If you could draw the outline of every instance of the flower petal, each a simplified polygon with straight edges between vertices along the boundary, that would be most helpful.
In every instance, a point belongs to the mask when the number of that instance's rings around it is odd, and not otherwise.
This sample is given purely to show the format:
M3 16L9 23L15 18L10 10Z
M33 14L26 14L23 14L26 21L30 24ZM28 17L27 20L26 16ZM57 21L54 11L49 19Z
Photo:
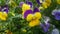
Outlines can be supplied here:
M26 12L24 14L24 18L26 18L28 14L32 14L32 10L26 10Z
M30 5L31 9L33 4L31 3L33 2L28 1L25 2L29 5Z
M36 0L37 3L40 4L40 0Z
M35 8L34 9L33 13L37 12L41 12L40 11L37 7Z
M19 6L22 7L22 6L24 3L25 2L20 2Z

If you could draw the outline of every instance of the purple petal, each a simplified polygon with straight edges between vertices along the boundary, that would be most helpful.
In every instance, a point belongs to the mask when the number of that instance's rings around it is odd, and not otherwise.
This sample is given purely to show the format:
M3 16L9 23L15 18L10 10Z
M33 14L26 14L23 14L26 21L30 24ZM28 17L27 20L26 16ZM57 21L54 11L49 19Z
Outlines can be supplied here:
M40 25L44 31L45 32L47 32L50 26L50 24L48 23L46 24L42 24Z
M55 16L56 21L57 20L60 20L60 16Z
M32 2L28 1L25 2L29 5L30 5L31 9L33 5Z
M59 13L60 15L60 10L53 10L52 15L55 15Z
M60 10L54 10L52 13L52 15L54 15L56 20L60 20Z
M6 12L7 14L9 10L7 8L3 10Z
M28 14L32 14L32 10L27 10L24 14L24 18L26 18Z
M34 9L33 13L37 12L41 12L40 11L37 7L35 8Z
M47 32L48 30L49 29L45 27L44 29L43 27L44 32Z
M22 6L24 3L25 2L20 2L19 6L22 7Z
M37 3L40 4L40 0L36 0Z
M9 9L7 5L5 5L2 9L2 11L6 12L7 14L9 10Z

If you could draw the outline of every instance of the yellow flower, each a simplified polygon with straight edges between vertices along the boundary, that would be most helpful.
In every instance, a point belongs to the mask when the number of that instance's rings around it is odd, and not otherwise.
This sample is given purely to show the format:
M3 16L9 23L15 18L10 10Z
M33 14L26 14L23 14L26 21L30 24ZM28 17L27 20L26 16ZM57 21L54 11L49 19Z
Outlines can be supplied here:
M41 22L37 19L33 20L29 23L30 28L31 27L33 27L39 25L39 22Z
M26 21L31 21L33 17L33 15L31 14L29 14L26 19L28 20Z
M30 9L30 5L24 4L23 3L22 9L23 13L22 13L23 15L25 11Z
M50 4L51 2L51 0L45 0L46 3Z
M42 3L42 7L46 8L50 6L51 2L51 0L46 0Z
M46 2L43 2L42 5L44 8L47 8L48 6Z
M33 14L28 14L27 19L27 21L30 21L29 24L30 27L33 27L39 25L40 21L38 20L41 19L41 13L39 12L37 12Z
M60 4L60 0L56 0L58 4Z
M2 20L6 20L7 16L7 13L5 12L0 12L0 19Z

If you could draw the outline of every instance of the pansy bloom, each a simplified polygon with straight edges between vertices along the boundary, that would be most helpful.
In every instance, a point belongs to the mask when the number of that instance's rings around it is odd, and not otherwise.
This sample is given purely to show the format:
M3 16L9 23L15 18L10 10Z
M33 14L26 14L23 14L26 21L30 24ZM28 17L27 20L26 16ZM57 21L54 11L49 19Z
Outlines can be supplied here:
M49 5L50 7L51 1L52 0L36 0L38 4L41 4L43 8L47 8Z
M20 2L20 6L22 6L22 9L23 13L22 13L23 15L25 11L30 9L30 5L26 4L27 3L23 3L21 4Z
M0 19L2 20L6 20L8 11L8 6L6 5L0 8L1 9L0 12Z
M55 10L57 9L53 10L52 14L55 18L56 20L60 20L60 9Z
M36 8L33 10L29 9L31 10L26 10L24 14L24 18L28 21L29 21L29 26L31 27L33 27L40 24L38 23L40 22L39 19L41 19L41 13L40 13L38 8Z
M48 17L43 17L45 18L44 23L41 23L40 25L44 32L48 32L48 31L50 27L49 19L50 20Z
M31 9L33 7L33 3L30 1L26 0L26 4L30 5Z
M44 32L48 32L48 28L49 30L50 24L48 23L46 24L40 24L40 25L42 28Z
M20 5L19 3L20 7L22 7L22 9L23 13L22 13L23 15L25 11L31 9L32 7L32 3L27 1L25 2L27 3L21 2L20 1Z

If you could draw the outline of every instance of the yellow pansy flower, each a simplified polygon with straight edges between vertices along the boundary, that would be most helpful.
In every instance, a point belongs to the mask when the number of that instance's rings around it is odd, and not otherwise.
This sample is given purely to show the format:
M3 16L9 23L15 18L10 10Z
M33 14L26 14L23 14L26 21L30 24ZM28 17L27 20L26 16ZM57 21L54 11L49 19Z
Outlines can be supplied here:
M51 1L52 0L46 0L42 2L42 6L43 8L47 8L49 5L50 7Z
M25 11L30 9L30 5L26 4L23 4L22 9L23 13L22 13L23 15Z
M39 25L40 21L38 20L41 19L41 13L37 12L33 14L28 14L27 19L27 21L30 21L29 24L30 27L35 27L33 26Z
M7 13L5 12L0 12L0 19L2 20L6 20L7 16Z

